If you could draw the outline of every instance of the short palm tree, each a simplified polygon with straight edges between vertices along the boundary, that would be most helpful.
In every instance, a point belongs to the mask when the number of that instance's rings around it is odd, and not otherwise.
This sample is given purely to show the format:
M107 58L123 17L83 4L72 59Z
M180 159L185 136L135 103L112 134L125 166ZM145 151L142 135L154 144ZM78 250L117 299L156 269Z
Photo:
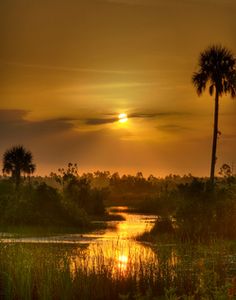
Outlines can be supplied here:
M28 175L32 174L35 170L35 164L32 163L32 154L31 152L26 150L23 146L19 145L20 146L14 146L6 151L3 156L3 173L10 174L17 187L19 186L22 173L23 175L27 174Z
M199 62L198 64L199 70L193 74L192 81L196 89L199 96L205 91L206 87L209 86L209 92L212 97L214 93L215 97L214 126L213 131L212 154L211 162L210 179L213 185L214 183L215 171L216 159L217 161L216 155L218 132L219 134L218 127L219 101L219 97L223 96L223 94L230 94L232 98L236 98L236 59L230 50L220 45L216 45L208 48L200 54Z

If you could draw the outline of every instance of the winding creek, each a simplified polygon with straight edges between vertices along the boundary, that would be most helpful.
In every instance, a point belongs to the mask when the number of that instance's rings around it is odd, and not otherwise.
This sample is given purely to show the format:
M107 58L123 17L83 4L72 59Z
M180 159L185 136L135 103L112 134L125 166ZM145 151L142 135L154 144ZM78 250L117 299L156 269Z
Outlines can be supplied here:
M161 243L154 245L137 241L136 237L151 229L157 217L156 215L137 214L128 212L128 207L109 207L108 212L122 216L125 220L113 221L108 221L105 229L94 230L93 232L83 234L79 233L44 236L20 237L7 234L0 234L0 242L10 245L19 245L29 250L30 255L39 250L46 255L52 255L56 260L66 258L70 259L70 266L72 273L79 267L88 272L89 270L93 271L102 272L103 268L107 268L111 270L112 274L131 274L136 272L144 267L146 271L156 269L160 264L168 266L173 270L178 265L182 265L183 270L190 269L195 265L201 264L205 262L213 265L221 260L228 271L235 273L236 267L236 260L234 250L224 252L214 244L208 250L208 246L204 247L189 247L168 243Z
M114 215L118 215L122 216L125 220L111 221L107 221L107 228L105 229L93 230L95 231L85 234L70 234L56 235L41 237L16 237L7 233L0 233L0 237L2 242L9 243L63 243L61 244L69 243L80 244L95 243L99 243L99 245L106 242L116 242L119 240L125 240L131 242L136 236L141 234L151 229L157 217L155 215L135 214L128 212L128 207L124 206L120 207L109 207L108 212Z
M192 285L196 282L204 282L206 275L210 277L206 280L213 280L217 274L222 280L221 284L225 284L226 278L229 283L232 278L236 278L236 262L235 247L233 244L228 246L220 241L218 243L193 245L191 244L173 244L164 242L157 245L138 242L136 239L137 236L151 229L157 217L156 215L135 214L128 211L128 207L110 207L109 212L113 214L121 215L125 220L113 221L108 221L106 229L101 229L85 234L67 234L39 237L19 237L7 234L0 234L0 241L3 247L2 248L9 256L7 261L16 260L16 265L20 265L28 270L29 266L47 265L48 262L50 266L59 266L58 269L63 271L63 262L67 262L64 268L68 267L69 273L72 278L82 272L83 276L98 274L102 279L105 275L119 280L135 278L136 282L144 280L147 285L149 281L154 283L161 282L166 285L171 284L182 286L182 284ZM24 263L21 265L22 258Z
M62 248L67 245L71 245L74 251L71 255L72 267L77 264L85 263L83 259L86 256L86 264L94 266L101 264L101 258L104 265L112 265L120 271L125 271L128 265L135 265L142 257L142 260L156 260L156 255L152 249L148 246L135 240L135 237L151 229L157 217L155 215L135 214L127 211L128 207L111 207L107 210L113 214L120 215L125 219L121 221L108 221L106 229L96 230L87 234L68 234L39 237L27 237L1 236L1 242L6 243L38 244L57 245L58 248ZM90 259L90 263L88 263L88 258Z

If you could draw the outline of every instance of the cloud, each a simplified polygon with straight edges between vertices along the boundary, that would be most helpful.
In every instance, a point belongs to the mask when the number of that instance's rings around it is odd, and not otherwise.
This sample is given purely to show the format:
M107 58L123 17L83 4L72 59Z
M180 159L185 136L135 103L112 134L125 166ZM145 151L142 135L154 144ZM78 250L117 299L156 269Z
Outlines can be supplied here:
M130 114L129 113L129 118L140 118L147 119L151 118L166 117L181 115L183 115L187 113L177 112L159 112L147 113L139 112L135 112Z
M142 118L150 121L156 118L163 118L160 122L159 126L152 124L154 132L157 128L165 133L160 135L158 143L146 143L143 139L141 143L133 137L133 132L125 129L112 131L106 126L91 126L98 125L108 124L117 120L116 114L101 114L99 118L62 118L40 121L29 121L27 118L29 111L23 110L0 110L0 133L1 139L0 150L1 154L9 147L15 144L22 144L28 149L32 151L37 168L38 174L47 174L65 165L70 161L78 163L80 169L85 170L108 169L129 172L133 170L141 170L150 172L154 172L159 170L175 172L184 172L186 164L193 166L191 170L204 170L204 167L208 161L208 151L211 146L211 136L198 138L193 136L183 140L181 140L181 144L177 143L175 139L171 139L172 146L167 148L164 142L162 143L164 134L173 132L177 136L180 131L188 131L187 127L182 126L177 123L176 116L181 115L177 112L144 112L136 111L130 113L131 118ZM229 154L223 161L229 161L235 152L235 147L230 139ZM196 144L201 146L198 152L198 157L201 157L201 164L194 161L196 154ZM92 128L89 130L83 130L83 128ZM140 138L143 138L139 132ZM185 160L185 164L181 163Z
M13 62L9 61L7 62L1 62L5 65L7 65L17 67L35 69L40 69L50 71L57 71L68 72L85 73L89 73L108 74L128 74L137 73L136 69L132 71L126 70L120 70L104 69L84 68L77 67L77 68L59 66L53 65L33 64L29 64L18 62ZM151 70L151 72L158 72L155 70Z
M129 119L149 119L162 118L174 116L185 115L188 113L174 112L155 112L151 113L147 112L130 112L132 113L128 113L127 115ZM102 117L98 118L89 118L84 120L84 124L93 126L95 125L99 125L110 124L114 123L118 121L118 116L113 113L106 113L108 114L104 114Z
M77 131L84 131L84 129L95 130L99 130L95 127L104 125L111 124L118 122L118 115L113 113L109 113L100 115L100 117L76 117L60 118L38 121L30 121L26 119L30 111L22 110L8 110L0 109L0 134L2 138L6 140L12 139L19 140L21 137L23 140L28 139L33 139L41 137L56 135L76 130ZM127 114L129 119L140 119L147 120L165 118L185 115L188 113L172 112L140 112L136 111ZM157 128L167 131L172 130L177 130L174 125L170 125L162 125Z
M119 120L118 119L117 117L112 117L114 118L90 118L86 120L85 119L85 124L90 125L101 125L106 124L113 123Z
M15 122L23 119L29 112L29 111L24 110L20 110L14 109L16 110L4 109L0 109L0 123L9 122Z
M74 126L71 119L62 118L40 121L29 121L24 118L28 115L29 111L23 110L0 110L0 134L1 138L5 141L11 140L19 143L21 139L23 140L32 139L36 139L41 136L45 136L54 135L66 131L71 130Z
M160 125L156 127L159 130L166 132L180 132L190 130L188 129L190 128L186 127L180 125L174 124L162 124L164 125Z
M63 118L40 121L29 121L25 119L29 112L24 110L0 110L0 134L1 138L0 153L2 154L5 150L13 145L22 144L33 153L35 162L37 166L37 173L46 174L66 164L70 161L79 163L79 167L86 168L98 168L103 165L107 166L114 164L118 166L123 162L128 166L134 153L128 153L129 146L127 141L122 141L121 138L129 133L124 130L111 133L110 128L96 128L90 131L78 130L78 123L83 119ZM101 122L101 120L91 120L92 123L97 122ZM80 125L86 127L86 123Z

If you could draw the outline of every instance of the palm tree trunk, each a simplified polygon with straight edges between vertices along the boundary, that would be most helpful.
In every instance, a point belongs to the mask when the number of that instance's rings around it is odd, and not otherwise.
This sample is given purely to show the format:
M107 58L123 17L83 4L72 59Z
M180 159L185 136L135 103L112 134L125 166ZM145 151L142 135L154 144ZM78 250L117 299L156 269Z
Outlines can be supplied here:
M214 120L213 138L212 147L212 154L211 165L210 180L212 184L214 184L215 174L215 167L217 158L216 157L217 142L218 134L218 123L219 105L219 95L218 90L216 87L215 102Z

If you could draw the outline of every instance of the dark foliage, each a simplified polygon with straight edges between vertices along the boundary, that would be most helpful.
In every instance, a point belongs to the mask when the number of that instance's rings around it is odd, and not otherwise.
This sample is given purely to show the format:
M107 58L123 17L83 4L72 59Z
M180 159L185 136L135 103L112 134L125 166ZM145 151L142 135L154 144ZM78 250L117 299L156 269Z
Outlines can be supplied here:
M73 216L68 212L68 208L64 203L62 195L54 188L49 186L45 183L24 184L17 190L14 189L12 183L8 180L2 180L0 183L0 224L3 226L13 225L52 226L84 226L88 225L88 218L85 212L79 209L77 211L73 210Z
M62 193L64 200L67 205L73 206L76 210L76 207L82 209L87 213L91 215L103 215L105 211L104 204L104 200L108 194L108 189L104 187L102 188L98 188L92 187L91 183L91 179L87 176L83 176L79 177L76 164L69 163L66 170L63 168L58 170L59 173L52 173L51 176L61 185L62 189Z
M179 187L178 194L179 202L176 211L176 221L178 228L178 233L182 239L200 240L219 237L228 238L236 237L235 221L236 213L236 205L235 186L227 184L223 181L218 183L214 189L212 187L210 183L195 178L191 184L181 185Z

